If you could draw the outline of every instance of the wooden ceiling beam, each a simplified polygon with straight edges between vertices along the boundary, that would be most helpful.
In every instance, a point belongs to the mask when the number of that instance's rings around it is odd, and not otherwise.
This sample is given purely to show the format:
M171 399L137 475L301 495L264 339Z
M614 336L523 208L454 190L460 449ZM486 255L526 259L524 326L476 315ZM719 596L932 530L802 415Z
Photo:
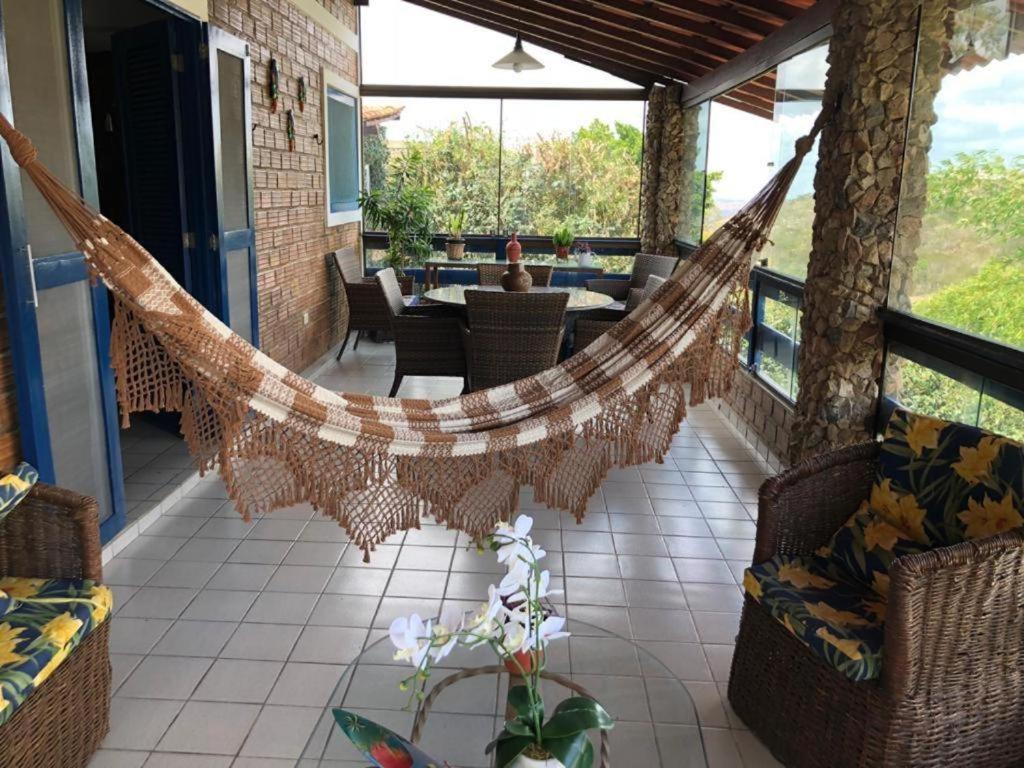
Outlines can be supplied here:
M634 31L627 29L609 28L592 17L586 17L568 12L567 3L563 2L553 3L555 11L545 3L534 0L491 0L491 8L484 12L477 3L464 0L441 0L446 4L450 2L457 4L470 13L487 12L504 17L511 24L530 24L537 30L549 30L569 35L597 46L601 46L618 55L633 55L646 61L668 67L668 71L686 69L690 77L716 69L725 59L712 57L688 47L678 41L673 41L674 52L648 43L641 45Z
M612 11L631 18L640 18L664 28L672 33L691 38L697 37L721 46L735 53L745 50L760 40L761 36L749 30L731 30L704 19L672 12L650 3L639 3L634 0L579 0L587 5Z
M768 120L772 120L774 116L773 110L758 105L745 100L738 99L728 96L721 96L716 99L716 103L721 103L731 107Z
M799 15L804 9L785 0L725 0L726 4L739 10L744 13L776 23L785 23Z
M472 23L486 21L503 27L510 35L521 34L523 38L542 46L552 42L577 55L605 61L644 71L666 80L673 79L689 81L711 71L716 67L680 61L635 47L620 39L615 46L588 32L556 29L551 21L523 11L513 15L491 6L485 10L472 0L422 0L419 4L450 15L462 14L462 18Z
M643 17L630 15L588 3L583 0L522 0L529 7L541 7L581 17L585 23L596 24L620 36L624 34L637 35L644 38L643 45L667 52L680 51L677 55L684 56L691 51L698 51L716 62L725 62L738 52L725 45L693 34L683 28L672 28Z
M706 21L717 22L739 31L754 35L758 38L765 37L776 29L783 22L775 23L751 16L734 8L706 3L699 0L631 0L636 3L654 5L668 11Z
M406 0L406 2L511 36L521 32L523 39L531 43L610 73L625 80L647 87L659 80L667 79L658 69L650 65L636 66L582 50L578 45L548 39L544 39L505 23L488 20L449 7L436 0Z

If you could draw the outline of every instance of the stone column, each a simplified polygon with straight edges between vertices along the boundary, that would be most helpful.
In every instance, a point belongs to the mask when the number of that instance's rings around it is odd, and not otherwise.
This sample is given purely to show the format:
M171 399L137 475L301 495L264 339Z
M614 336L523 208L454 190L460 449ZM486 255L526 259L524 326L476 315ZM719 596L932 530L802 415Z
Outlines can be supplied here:
M644 173L641 200L642 217L641 247L644 252L675 255L675 239L681 214L689 210L692 199L699 127L698 120L699 110L695 108L685 109L680 105L681 86L653 89L648 106L645 140Z
M876 312L886 303L900 186L900 172L907 129L917 32L918 0L844 0L834 17L824 104L838 100L839 109L823 129L815 183L816 205L812 250L806 283L799 370L799 393L790 448L791 460L867 439L871 434L878 401L883 347L881 325Z
M645 131L640 203L641 211L641 224L640 229L641 251L656 253L657 225L657 191L660 183L661 137L666 105L665 87L656 86L651 89L648 98Z

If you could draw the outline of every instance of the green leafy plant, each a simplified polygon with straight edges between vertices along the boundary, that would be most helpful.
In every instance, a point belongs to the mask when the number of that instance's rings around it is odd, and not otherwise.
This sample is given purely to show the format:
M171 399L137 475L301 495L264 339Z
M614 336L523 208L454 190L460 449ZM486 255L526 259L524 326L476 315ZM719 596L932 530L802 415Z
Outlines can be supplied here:
M575 240L575 236L573 232L566 224L556 229L552 236L552 243L557 248L570 248Z
M385 186L375 190L361 192L359 200L369 226L387 231L389 239L387 262L400 275L404 274L404 268L409 266L415 258L428 258L432 251L432 238L435 227L433 194L431 188L422 182L421 161L417 153L410 153L404 157L400 166L392 170Z
M463 232L467 214L465 208L460 207L457 211L451 214L448 218L447 228L449 240L462 240Z

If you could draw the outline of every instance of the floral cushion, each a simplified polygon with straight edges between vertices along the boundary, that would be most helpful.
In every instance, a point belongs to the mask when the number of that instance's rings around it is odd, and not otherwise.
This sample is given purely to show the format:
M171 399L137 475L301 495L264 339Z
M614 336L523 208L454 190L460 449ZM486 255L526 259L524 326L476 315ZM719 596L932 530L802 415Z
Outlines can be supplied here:
M825 559L824 568L831 578L844 580L866 585L883 598L887 598L889 585L889 571L893 562L900 556L925 552L927 548L894 526L878 513L869 502L865 501L857 512L835 533L827 546L819 550L817 554Z
M778 556L746 570L744 581L745 591L800 641L826 662L854 681L869 680L878 677L881 668L886 604L884 599L868 586L847 580L833 578L829 571L830 564L826 559L817 555L796 557Z
M72 580L52 580L6 577L0 579L0 589L14 600L14 608L0 619L0 725L6 722L31 693L40 686L94 628L107 619L113 603L109 589L92 581Z
M25 462L21 462L16 468L14 472L0 477L0 520L4 519L28 494L38 480L38 473L32 466Z
M944 421L897 409L889 421L880 453L878 475L871 494L871 507L891 524L926 548L955 544L970 539L986 537L1024 525L1024 445L978 428Z

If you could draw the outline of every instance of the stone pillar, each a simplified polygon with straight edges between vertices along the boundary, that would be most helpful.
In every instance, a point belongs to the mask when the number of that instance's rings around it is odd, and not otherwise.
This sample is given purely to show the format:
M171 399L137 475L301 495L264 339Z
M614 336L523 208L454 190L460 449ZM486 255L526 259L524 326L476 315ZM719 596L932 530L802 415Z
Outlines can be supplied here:
M666 104L666 88L655 85L651 90L648 97L645 130L640 206L641 212L640 238L642 252L656 253L657 221L657 192L660 181L661 136Z
M688 211L692 198L699 129L698 118L699 110L695 108L685 109L680 105L681 87L653 88L648 105L645 139L644 172L641 199L641 247L644 252L675 255L676 251L674 243L681 213Z
M799 370L799 393L790 448L791 461L870 437L878 402L883 346L881 325L876 312L886 303L900 188L900 173L909 112L917 32L918 0L844 0L834 17L824 104L839 102L838 112L824 127L815 182L816 204L812 251L806 281Z

